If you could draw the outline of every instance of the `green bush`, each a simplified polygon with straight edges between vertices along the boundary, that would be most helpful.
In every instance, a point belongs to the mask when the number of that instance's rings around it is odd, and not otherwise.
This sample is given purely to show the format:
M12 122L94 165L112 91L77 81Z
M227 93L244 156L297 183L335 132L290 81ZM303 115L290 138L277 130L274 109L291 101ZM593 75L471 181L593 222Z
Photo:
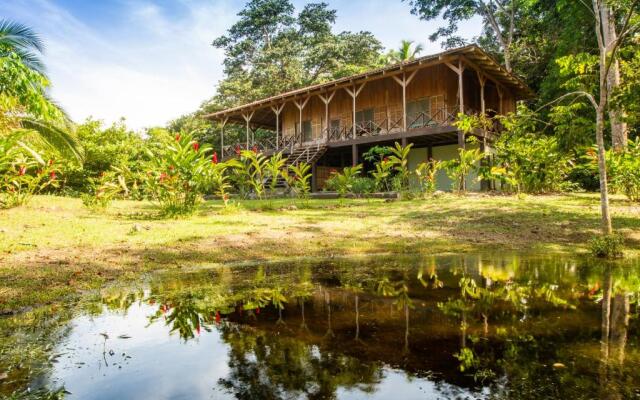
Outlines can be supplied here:
M640 202L640 137L634 141L630 141L626 149L621 152L610 151L608 155L608 163L609 177L611 184L611 188L616 192L621 193L628 197L631 201Z
M189 214L195 211L202 199L203 194L216 190L220 190L224 193L224 188L213 187L224 183L224 179L219 176L225 173L226 165L209 159L208 154L212 149L206 145L202 147L188 134L178 134L171 143L161 142L147 150L150 161L145 184L147 189L153 200L157 201L164 216Z
M351 187L351 191L355 194L369 194L375 192L376 188L376 183L375 179L370 178L366 177L355 177L352 182Z
M326 182L326 188L337 192L340 198L344 198L347 193L353 193L353 186L355 181L359 176L362 169L362 164L359 164L353 167L345 167L341 173L334 172Z
M617 234L613 234L609 235L604 235L595 237L591 240L590 245L591 253L595 256L601 258L618 258L623 256L623 250L624 240L622 236Z

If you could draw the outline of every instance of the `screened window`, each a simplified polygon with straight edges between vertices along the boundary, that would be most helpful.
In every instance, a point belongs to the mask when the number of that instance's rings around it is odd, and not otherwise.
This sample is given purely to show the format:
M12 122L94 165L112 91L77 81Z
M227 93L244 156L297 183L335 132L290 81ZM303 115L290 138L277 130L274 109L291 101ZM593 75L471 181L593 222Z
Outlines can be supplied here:
M311 141L312 139L312 125L310 120L308 120L302 122L302 135L303 141Z
M364 125L368 122L369 122L373 121L374 117L374 112L373 108L368 108L370 109L366 109L359 111L356 112L356 123L359 125Z
M429 119L430 112L429 101L428 97L423 99L416 100L407 103L407 122L409 129L413 129L422 127L426 125L430 118Z

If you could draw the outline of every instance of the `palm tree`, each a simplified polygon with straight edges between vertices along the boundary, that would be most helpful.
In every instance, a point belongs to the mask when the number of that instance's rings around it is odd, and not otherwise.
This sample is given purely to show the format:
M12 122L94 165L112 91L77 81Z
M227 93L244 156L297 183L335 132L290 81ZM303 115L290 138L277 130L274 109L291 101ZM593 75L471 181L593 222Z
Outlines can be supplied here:
M0 95L13 100L4 104L12 104L11 109L1 110L0 119L14 118L18 124L0 124L8 130L9 135L18 134L20 138L19 142L23 148L29 143L37 143L44 147L48 147L71 159L82 160L82 151L71 121L64 111L50 97L46 90L48 79L44 73L45 67L40 57L44 49L44 44L38 34L30 28L19 23L7 20L0 20L0 59L7 59L8 63L4 66L17 75L29 80L32 84L30 88L31 92L28 96L24 95L25 87L13 85L10 79L2 83L6 85ZM53 110L53 112L29 112L32 101L39 105L34 109L41 109Z
M420 43L414 46L414 41L408 40L402 40L399 49L393 49L388 52L387 57L389 63L398 63L410 61L416 58L421 51L422 53L423 47Z
M31 69L44 75L45 68L40 56L44 51L44 44L39 35L29 27L13 21L7 20L0 20L0 57L4 57L12 52L18 55L25 65Z

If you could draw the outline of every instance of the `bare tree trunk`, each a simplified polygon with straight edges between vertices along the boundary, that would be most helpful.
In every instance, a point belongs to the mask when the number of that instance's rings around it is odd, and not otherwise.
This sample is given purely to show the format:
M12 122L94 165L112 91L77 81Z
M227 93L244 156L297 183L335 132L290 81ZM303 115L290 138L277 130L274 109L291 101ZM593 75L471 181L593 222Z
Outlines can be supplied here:
M612 351L616 361L621 367L624 363L626 343L629 324L630 310L630 301L629 296L625 293L619 293L614 296L612 304L611 325L611 329L610 334Z
M611 125L612 139L612 143L614 150L619 151L626 148L628 140L628 132L627 125L624 121L624 114L622 110L613 108L609 104L609 116ZM612 43L617 40L617 35L614 16L612 11L605 2L600 3L600 16L601 20L603 37L605 45ZM607 78L608 93L612 93L620 84L620 69L618 59L613 59Z
M600 190L601 212L601 229L603 234L608 235L612 233L612 225L609 207L607 174L606 167L606 152L604 142L604 107L600 106L596 112L596 139L598 151L598 163Z
M612 226L609 206L606 161L606 152L604 142L604 126L605 110L609 96L607 80L607 59L610 43L605 42L602 31L603 27L599 11L603 0L592 0L594 13L596 22L595 27L600 56L599 63L600 79L599 83L600 95L599 101L596 108L596 139L598 151L598 159L601 205L601 227L603 234L608 235L612 233Z

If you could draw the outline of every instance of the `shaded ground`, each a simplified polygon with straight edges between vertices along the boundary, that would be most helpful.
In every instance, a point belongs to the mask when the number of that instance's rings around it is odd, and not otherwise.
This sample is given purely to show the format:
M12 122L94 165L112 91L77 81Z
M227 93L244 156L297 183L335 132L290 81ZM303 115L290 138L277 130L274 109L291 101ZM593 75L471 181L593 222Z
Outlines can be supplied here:
M346 200L343 205L331 200L309 201L306 205L292 200L277 200L272 202L248 201L231 210L225 209L217 202L208 202L201 213L188 218L174 220L159 219L149 202L118 201L103 214L86 210L78 199L43 196L37 197L26 207L0 211L0 312L4 313L35 304L54 302L81 291L98 287L115 278L135 278L142 272L160 268L178 268L189 265L256 260L272 260L297 256L324 256L381 253L429 253L480 251L584 252L589 239L599 231L599 203L596 195L533 196L520 200L515 198L478 195L467 197L447 195L436 199L395 202L376 200ZM612 202L614 225L627 238L628 256L640 256L640 206L615 197Z

